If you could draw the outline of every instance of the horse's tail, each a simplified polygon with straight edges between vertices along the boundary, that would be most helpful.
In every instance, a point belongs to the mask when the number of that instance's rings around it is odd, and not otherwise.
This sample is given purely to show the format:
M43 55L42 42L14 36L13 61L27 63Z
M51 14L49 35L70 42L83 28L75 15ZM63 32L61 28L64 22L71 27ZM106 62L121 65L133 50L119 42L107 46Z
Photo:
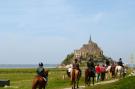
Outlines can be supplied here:
M75 69L72 70L71 79L73 81L75 81Z

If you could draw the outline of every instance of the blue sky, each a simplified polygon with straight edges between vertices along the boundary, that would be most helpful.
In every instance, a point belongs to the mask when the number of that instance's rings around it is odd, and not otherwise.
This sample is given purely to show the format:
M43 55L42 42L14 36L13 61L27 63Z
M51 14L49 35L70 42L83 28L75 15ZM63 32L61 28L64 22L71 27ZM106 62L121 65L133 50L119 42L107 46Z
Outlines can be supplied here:
M135 0L2 0L0 3L0 64L35 64L41 61L45 63L59 63L65 58L67 54L69 54L75 50L73 49L78 49L84 44L88 42L90 34L92 36L92 40L97 43L102 50L103 50L105 55L114 59L117 60L121 57L123 58L124 62L129 62L130 56L135 54L135 17L134 19L135 13Z

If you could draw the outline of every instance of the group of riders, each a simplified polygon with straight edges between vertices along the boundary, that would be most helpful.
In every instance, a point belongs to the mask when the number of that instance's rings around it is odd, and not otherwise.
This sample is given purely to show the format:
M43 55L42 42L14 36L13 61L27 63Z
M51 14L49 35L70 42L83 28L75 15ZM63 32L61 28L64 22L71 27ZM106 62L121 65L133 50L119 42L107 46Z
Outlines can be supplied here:
M103 80L107 77L105 75L108 71L108 67L110 67L110 70L109 70L111 73L112 78L116 77L115 76L115 74L116 70L115 70L117 65L122 67L124 69L124 62L123 64L122 59L121 57L117 63L112 62L111 64L110 61L106 61L106 63L101 65L97 64L95 66L94 60L91 56L87 62L87 69L90 73L91 71L91 76L94 77L96 77L97 83L99 80ZM79 66L80 62L79 64L78 59L75 59L73 64L71 64L67 70L67 74L70 78L71 76L72 69L77 69L79 71L80 77L82 73L80 67ZM122 71L124 72L124 70Z
M110 65L109 61L108 60L105 65L104 63L101 67L98 63L95 67L95 65L94 61L92 57L91 56L87 62L87 69L89 72L90 70L92 74L93 72L92 76L95 77L96 75L97 79L95 80L99 81L100 80L104 80L105 78L105 74L107 70L106 70L109 65ZM78 59L75 59L73 63L74 64L71 64L67 71L68 76L71 77L71 73L73 69L75 69L79 71L79 76L83 75L82 74L82 72L80 68L80 62L79 64ZM40 76L45 80L43 81L48 82L48 77L45 73L44 71L45 71L44 67L42 66L44 66L42 62L40 63L39 64L39 65L36 71L38 76ZM123 65L122 58L120 58L118 62L118 65L122 67L125 67ZM113 62L111 65L111 71L112 71L116 71L114 69L116 66ZM115 74L112 72L112 76Z

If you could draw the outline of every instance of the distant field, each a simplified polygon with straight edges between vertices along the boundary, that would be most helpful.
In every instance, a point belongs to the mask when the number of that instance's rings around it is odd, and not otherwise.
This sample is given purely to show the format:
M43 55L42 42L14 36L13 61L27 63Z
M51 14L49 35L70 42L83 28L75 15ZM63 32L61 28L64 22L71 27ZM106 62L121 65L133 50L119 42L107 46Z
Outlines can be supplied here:
M31 89L32 83L32 81L35 75L36 75L35 70L36 69L0 69L0 78L1 80L5 79L8 80L8 78L11 82L11 87L7 87L5 88L8 89ZM47 70L49 70L49 82L47 88L48 89L62 89L66 87L71 87L70 85L70 81L68 77L67 79L66 73L65 69L62 69L52 68ZM86 89L135 89L135 84L134 86L135 81L135 77L130 77L126 78L122 80L118 81L114 83L102 85L97 85L84 88ZM84 85L84 77L82 77L79 85ZM63 79L63 75L65 75L66 76L65 80ZM2 87L1 87L0 88L1 89L6 89Z

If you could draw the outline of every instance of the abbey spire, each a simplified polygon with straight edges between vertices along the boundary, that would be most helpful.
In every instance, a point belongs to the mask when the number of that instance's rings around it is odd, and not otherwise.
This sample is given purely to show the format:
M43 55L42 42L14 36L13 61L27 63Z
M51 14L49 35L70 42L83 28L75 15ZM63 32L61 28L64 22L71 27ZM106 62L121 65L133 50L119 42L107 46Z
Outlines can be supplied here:
M90 44L92 42L91 38L91 34L90 36L89 41Z

